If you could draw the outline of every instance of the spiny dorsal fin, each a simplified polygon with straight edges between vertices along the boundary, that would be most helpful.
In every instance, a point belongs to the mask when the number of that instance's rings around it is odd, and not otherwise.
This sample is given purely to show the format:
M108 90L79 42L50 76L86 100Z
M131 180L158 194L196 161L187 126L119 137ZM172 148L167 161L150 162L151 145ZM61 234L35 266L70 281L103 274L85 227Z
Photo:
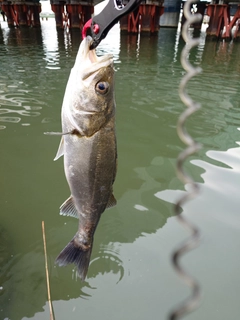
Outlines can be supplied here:
M57 153L54 159L54 161L58 160L64 153L64 137L62 136L59 146Z
M114 207L117 203L117 201L112 193L108 201L106 208L107 209Z
M73 199L71 195L61 206L60 209L60 215L67 216L76 217L74 218L79 218L78 212L73 201Z

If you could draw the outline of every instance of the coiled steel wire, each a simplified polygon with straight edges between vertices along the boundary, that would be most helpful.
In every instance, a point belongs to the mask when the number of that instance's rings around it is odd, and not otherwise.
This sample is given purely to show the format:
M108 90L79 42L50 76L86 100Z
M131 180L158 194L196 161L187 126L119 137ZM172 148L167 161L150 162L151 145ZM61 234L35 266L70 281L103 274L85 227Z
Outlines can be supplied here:
M172 254L172 263L176 272L186 285L190 287L191 291L190 296L172 311L169 316L169 320L177 320L197 308L200 302L200 286L196 280L186 271L180 263L181 256L199 245L200 237L200 233L199 229L187 220L181 213L182 207L186 202L195 197L198 193L198 186L194 181L184 170L183 165L185 160L191 155L199 150L200 146L191 136L188 132L185 126L185 123L188 118L201 107L199 103L194 101L187 93L187 85L191 78L195 76L201 72L201 68L193 66L189 61L190 50L201 42L199 38L192 38L189 32L189 26L194 23L198 22L201 18L201 14L191 14L191 6L196 0L187 0L184 5L183 13L184 13L186 20L182 28L182 36L186 43L181 53L181 63L186 72L179 85L179 95L182 101L187 107L181 115L180 115L177 126L177 132L180 138L187 146L178 156L176 167L179 179L190 187L190 191L185 194L174 206L174 210L180 223L190 231L190 237L179 246Z

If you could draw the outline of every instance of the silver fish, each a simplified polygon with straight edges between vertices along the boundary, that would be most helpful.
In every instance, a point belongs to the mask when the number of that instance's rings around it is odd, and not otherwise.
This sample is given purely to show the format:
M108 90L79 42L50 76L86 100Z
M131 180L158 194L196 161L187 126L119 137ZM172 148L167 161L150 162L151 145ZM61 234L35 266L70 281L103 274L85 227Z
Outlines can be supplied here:
M116 202L112 192L116 173L117 151L116 145L115 122L114 74L112 55L97 56L94 50L89 49L93 38L88 36L82 41L73 67L70 74L63 101L62 110L62 137L55 161L64 154L64 168L67 181L72 195L60 206L60 214L79 218L78 230L74 237L61 252L55 261L60 267L72 263L76 264L79 277L84 280L88 270L93 243L93 237L101 215L106 208L114 206Z

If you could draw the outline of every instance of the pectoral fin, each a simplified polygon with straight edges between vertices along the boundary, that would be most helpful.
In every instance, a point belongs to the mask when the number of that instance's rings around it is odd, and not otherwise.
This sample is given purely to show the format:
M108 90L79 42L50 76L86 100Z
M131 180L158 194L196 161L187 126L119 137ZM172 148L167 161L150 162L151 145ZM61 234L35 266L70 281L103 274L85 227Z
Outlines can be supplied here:
M73 201L73 199L71 195L61 206L60 209L60 215L67 216L76 217L74 218L79 218L78 212Z
M75 131L73 129L72 131L63 133L64 132L44 132L45 135L49 135L60 136L71 134Z
M54 159L54 161L58 160L62 155L63 157L64 151L64 138L62 137L61 139L57 153Z
M107 209L114 207L117 203L117 201L112 193L108 201L106 208Z

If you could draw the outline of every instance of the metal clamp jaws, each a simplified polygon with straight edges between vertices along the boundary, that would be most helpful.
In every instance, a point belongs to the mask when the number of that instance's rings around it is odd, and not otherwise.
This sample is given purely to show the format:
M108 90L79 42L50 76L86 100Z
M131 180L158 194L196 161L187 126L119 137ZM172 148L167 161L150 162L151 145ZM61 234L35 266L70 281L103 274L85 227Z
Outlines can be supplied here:
M93 39L93 42L90 47L91 50L97 47L100 42L104 39L109 31L119 20L123 16L135 10L140 4L142 0L131 0L125 5L123 4L123 0L109 0L108 4L104 8L99 14L95 16L86 23L83 28L82 33L82 37L85 38L87 33L87 29L91 28L91 35Z

